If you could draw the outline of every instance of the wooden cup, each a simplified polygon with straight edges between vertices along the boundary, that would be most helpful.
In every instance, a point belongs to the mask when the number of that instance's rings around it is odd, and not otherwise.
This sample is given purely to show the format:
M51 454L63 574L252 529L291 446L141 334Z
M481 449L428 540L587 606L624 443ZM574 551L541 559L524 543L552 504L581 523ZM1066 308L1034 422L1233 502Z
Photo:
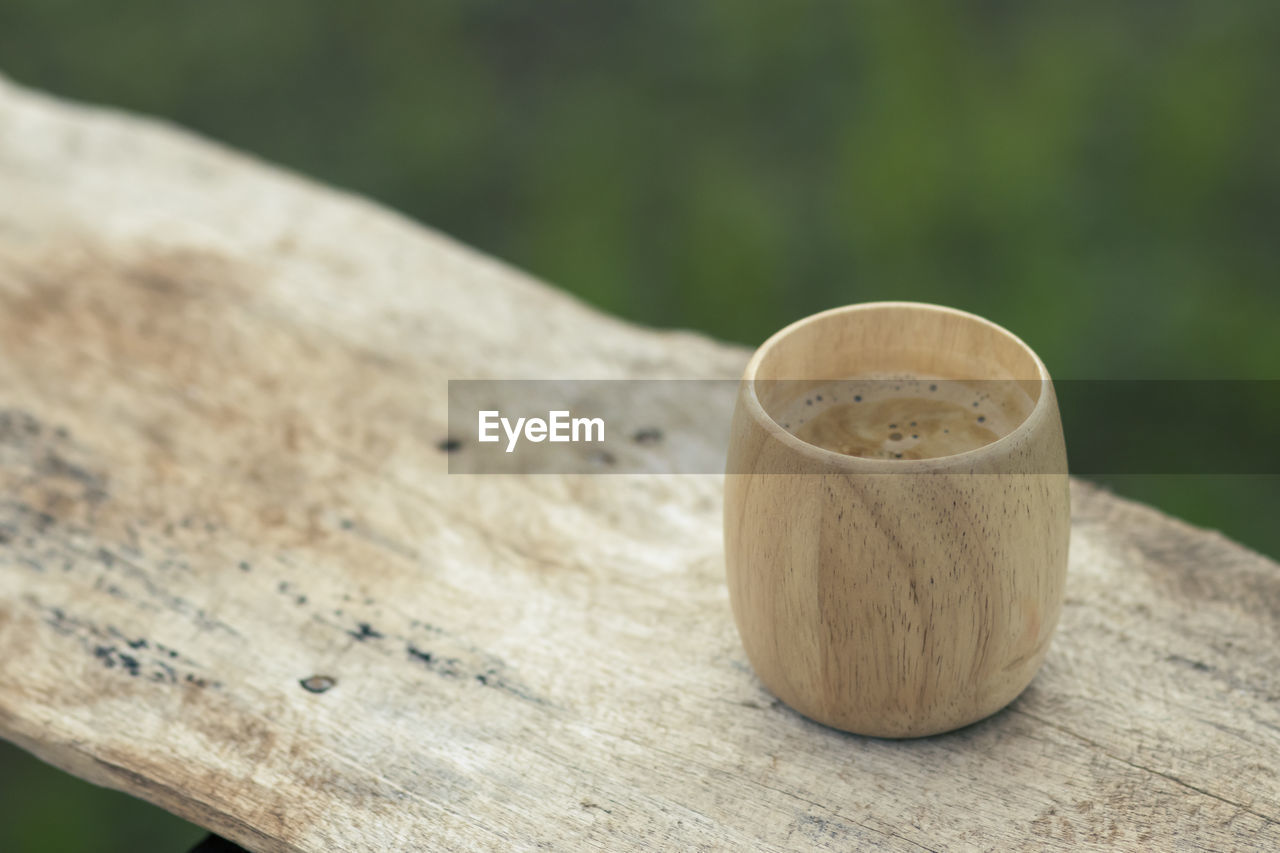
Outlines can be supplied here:
M838 729L882 737L913 737L945 732L984 718L1011 702L1029 684L1045 655L1060 612L1066 572L1070 521L1065 447L1056 399L1048 373L1036 354L1012 333L975 315L939 306L900 302L856 305L826 311L789 325L760 346L745 371L736 406L727 463L724 527L728 585L733 612L746 653L765 687L800 713ZM889 373L959 380L1017 380L1033 402L1028 416L1008 434L979 449L944 457L916 460L859 458L826 450L797 439L774 419L796 396L824 381Z

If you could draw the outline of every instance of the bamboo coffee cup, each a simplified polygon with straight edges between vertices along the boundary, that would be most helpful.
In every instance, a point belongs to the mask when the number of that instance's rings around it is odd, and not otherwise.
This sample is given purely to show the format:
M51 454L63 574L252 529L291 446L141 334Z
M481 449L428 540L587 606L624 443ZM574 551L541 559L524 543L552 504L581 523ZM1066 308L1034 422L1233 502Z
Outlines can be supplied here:
M1045 655L1061 609L1068 554L1069 500L1064 438L1052 382L1037 354L1013 334L981 317L945 307L899 302L856 305L826 311L791 324L763 343L748 364L737 399L727 463L724 527L728 588L739 635L756 673L769 690L800 713L835 728L872 736L915 737L948 731L984 718L1008 704L1029 684ZM1014 380L1027 393L1029 413L1007 433L987 445L958 454L922 459L876 459L845 455L800 440L777 420L797 396L829 380L888 373L959 381Z

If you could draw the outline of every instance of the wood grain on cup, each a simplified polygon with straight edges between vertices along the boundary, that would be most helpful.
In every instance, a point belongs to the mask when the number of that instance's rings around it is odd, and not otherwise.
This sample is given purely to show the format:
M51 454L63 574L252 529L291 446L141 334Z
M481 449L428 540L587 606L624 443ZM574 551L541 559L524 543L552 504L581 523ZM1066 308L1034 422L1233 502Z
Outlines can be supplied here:
M746 369L734 417L727 466L724 524L728 583L733 611L746 652L763 684L794 709L827 725L867 735L906 737L941 733L981 719L1008 704L1027 686L1045 656L1061 607L1067 562L1069 511L1065 448L1057 405L1048 373L1036 355L1015 336L984 319L948 308L910 303L874 303L830 310L790 325L761 346ZM961 454L927 459L868 459L836 453L803 442L774 419L801 394L830 380L890 373L959 380L1017 380L1035 403L1024 421L991 444Z

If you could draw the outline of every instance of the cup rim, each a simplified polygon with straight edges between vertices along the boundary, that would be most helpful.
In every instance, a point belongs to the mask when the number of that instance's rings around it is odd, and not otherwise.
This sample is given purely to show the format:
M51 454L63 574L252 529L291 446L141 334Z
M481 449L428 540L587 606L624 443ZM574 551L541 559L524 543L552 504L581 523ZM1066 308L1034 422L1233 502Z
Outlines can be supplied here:
M743 374L744 397L752 417L775 440L792 450L828 465L877 473L915 473L980 459L998 450L1029 430L1033 421L1041 419L1052 395L1052 381L1044 364L1036 352L1019 337L1002 326L971 312L931 303L907 301L876 301L835 307L796 320L774 333L759 346L748 362ZM956 316L983 326L1009 339L1030 356L1040 378L1041 392L1031 410L1014 429L990 443L960 453L920 459L876 459L839 453L802 440L787 430L765 409L756 392L757 371L766 357L779 342L808 326L833 316L883 309L900 309Z

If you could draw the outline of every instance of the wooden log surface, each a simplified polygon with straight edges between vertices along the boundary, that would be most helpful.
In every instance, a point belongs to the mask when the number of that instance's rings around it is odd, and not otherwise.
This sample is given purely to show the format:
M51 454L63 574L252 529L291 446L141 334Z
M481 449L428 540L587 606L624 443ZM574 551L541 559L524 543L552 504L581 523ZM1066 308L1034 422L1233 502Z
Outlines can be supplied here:
M1280 566L1221 537L1075 482L1068 592L1058 633L1040 675L1010 708L961 732L910 742L847 736L808 721L771 699L748 668L731 619L723 575L719 476L448 476L445 467L446 379L453 377L736 377L747 354L691 334L648 331L602 316L548 287L370 203L318 186L158 123L56 101L0 81L0 695L0 735L77 776L142 797L255 850L684 849L1280 849Z

